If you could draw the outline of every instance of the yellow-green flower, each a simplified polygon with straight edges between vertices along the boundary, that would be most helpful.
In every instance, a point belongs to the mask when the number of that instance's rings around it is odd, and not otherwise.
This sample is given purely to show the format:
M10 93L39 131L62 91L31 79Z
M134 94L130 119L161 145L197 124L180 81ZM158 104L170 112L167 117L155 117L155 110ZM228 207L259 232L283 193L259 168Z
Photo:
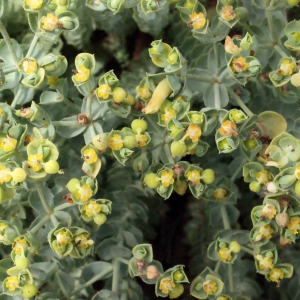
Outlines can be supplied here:
M90 70L88 69L83 65L82 65L78 67L77 70L76 75L75 73L74 77L77 82L83 82L87 81L90 75Z
M112 150L120 150L123 146L123 141L121 136L117 134L114 134L114 136L109 138L109 145Z
M85 213L88 217L95 216L100 213L102 206L103 205L99 204L95 201L91 200L89 203L84 206L84 209Z
M214 190L214 197L217 201L221 201L225 199L228 192L228 191L222 188L217 188L219 189Z
M198 142L198 141L200 137L202 132L200 127L199 126L195 124L190 124L186 131L186 133L187 139L191 139L193 143L194 142Z
M159 289L165 294L169 294L170 291L175 287L175 283L173 282L171 278L163 278L160 283Z
M4 229L8 228L8 225L4 223L0 222L0 231L1 233Z
M25 2L27 6L31 8L32 9L38 9L42 7L43 1L44 0L26 0Z
M297 166L295 170L295 175L299 181L300 179L300 164L298 165Z
M8 135L5 138L4 137L0 143L0 149L2 149L6 152L12 151L16 148L17 142L17 140L12 137Z
M15 254L19 254L20 255L28 249L28 245L26 239L22 237L18 237L14 239L14 243L12 245L12 249L15 250Z
M201 179L200 172L197 170L192 170L194 171L190 171L187 173L188 181L190 182L194 185L199 185L200 183L200 177Z
M262 212L261 217L269 218L270 219L274 218L274 216L275 216L277 212L275 207L274 206L270 204L266 204L263 208Z
M147 86L143 86L139 88L137 87L136 93L137 91L137 95L146 100L148 100L151 96L152 94L149 87Z
M227 120L224 122L223 122L219 130L220 134L221 134L228 137L235 136L235 137L239 135L236 131L236 125L233 121Z
M93 192L89 184L83 184L85 185L81 186L75 194L76 198L80 199L83 202L85 202L91 198L93 194Z
M100 85L98 89L98 90L97 94L99 98L106 99L109 97L111 91L111 87L108 85Z
M87 164L91 164L96 162L98 159L98 157L94 149L88 149L84 151L84 159Z
M203 288L204 292L208 295L210 295L217 291L217 286L216 282L212 281L213 280L208 280L203 283Z
M22 63L22 67L25 73L27 74L36 73L36 72L38 68L36 60L32 60L32 59L25 58Z
M217 254L219 258L222 262L230 261L232 258L231 252L229 248L224 247L220 249Z
M191 20L191 24L194 29L201 29L205 26L206 22L206 19L203 13L201 12L197 14L198 13L194 12L193 13L189 15L189 16Z
M32 171L37 172L41 170L43 166L42 165L42 161L43 157L42 154L33 154L35 155L30 154L28 157L28 161L27 163L29 167Z
M256 176L257 181L261 184L267 184L272 178L271 174L266 170L262 170L262 171L257 173Z
M133 135L135 138L137 142L137 147L142 147L146 146L147 140L147 136L145 135L139 134L137 135Z
M70 241L72 241L70 232L65 229L61 229L56 236L57 245L60 247L64 247L69 244L72 242Z
M242 49L240 48L236 45L234 43L230 36L226 36L224 44L225 51L230 54L236 55L240 53Z
M202 122L203 118L202 114L198 113L193 113L190 118L192 119L190 120L194 123Z
M284 60L283 59L279 69L280 70L280 74L285 76L290 75L293 73L294 69L294 64L292 63L287 59Z
M51 13L47 13L47 16L43 16L40 21L41 21L42 26L41 27L46 30L49 31L54 31L56 29L59 22L58 18L53 14Z
M9 182L11 179L12 178L10 174L10 170L4 166L0 166L0 184L4 183L5 182ZM1 228L0 230L1 232Z
M18 287L19 287L20 282L19 282L18 278L14 276L9 276L11 277L7 277L5 284L5 285L7 289L8 287L9 291L13 291Z
M272 237L272 233L274 233L274 231L270 225L268 223L267 225L261 226L259 229L258 234L255 238L255 242L257 242L261 240L263 238L270 239Z
M94 241L90 239L89 238L89 234L87 233L82 233L80 234L75 236L75 245L80 248L85 249L94 244Z
M237 58L233 58L232 62L231 63L231 69L234 73L237 72L241 72L247 70L248 66L248 63L247 63L245 58L244 57L241 57Z
M167 171L163 171L161 175L161 182L164 187L170 187L168 186L174 183L174 179L173 174L170 170L169 172Z
M300 218L298 217L292 217L289 222L287 226L290 231L294 234L298 234L298 232L300 228Z
M169 124L168 123L172 118L176 118L176 112L171 108L165 110L165 114L162 114L161 116L161 120L163 120L165 124Z
M262 255L257 255L256 258L259 262L259 268L264 271L267 272L273 269L274 267L273 260L272 258L264 257L260 256Z
M224 7L223 7L221 12L221 16L224 20L229 21L233 20L236 16L235 12L234 11L232 6L226 6Z
M279 269L276 268L272 270L269 275L271 281L274 282L279 282L281 278L282 280L284 276L284 275L282 271Z

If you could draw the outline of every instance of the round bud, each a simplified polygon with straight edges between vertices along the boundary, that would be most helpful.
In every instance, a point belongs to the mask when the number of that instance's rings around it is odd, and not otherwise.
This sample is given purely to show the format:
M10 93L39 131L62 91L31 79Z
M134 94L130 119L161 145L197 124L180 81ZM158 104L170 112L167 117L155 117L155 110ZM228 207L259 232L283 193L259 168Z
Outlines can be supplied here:
M211 169L207 169L203 171L202 172L202 176L201 178L204 183L208 184L212 184L214 182L215 178L215 174L213 170Z
M187 150L187 147L184 142L180 141L173 141L171 144L170 148L172 156L175 157L177 156L180 157L185 155Z
M249 184L249 188L252 192L256 192L256 193L260 192L261 188L261 184L257 181L253 181Z
M99 151L103 152L107 150L109 146L109 139L107 135L108 134L102 133L97 135L92 139L93 146L94 145Z
M156 266L152 265L151 265L147 267L146 273L147 279L151 279L149 280L157 278L160 276L160 273Z
M44 169L47 174L54 174L58 173L60 167L59 166L59 165L56 160L50 160L44 164Z
M133 136L125 136L123 139L123 144L125 148L132 149L136 147L137 145L137 141L135 137Z
M297 6L299 4L300 0L287 0L287 3L292 6Z
M298 196L300 196L300 180L297 180L294 187L295 189L295 194Z
M94 217L94 221L97 225L101 225L105 223L107 219L107 216L103 213L102 213L98 214L98 215Z
M27 299L28 299L36 295L38 291L38 289L36 285L28 283L25 283L23 287L22 288L22 296Z
M241 245L236 241L232 241L231 243L230 241L229 247L230 251L234 253L239 253L241 249Z
M173 288L169 291L169 295L170 299L175 299L182 295L183 291L184 293L184 288L182 284L178 283L175 283L175 287Z
M181 271L177 270L173 275L173 278L176 282L181 281L183 280L185 276L184 275Z
M144 178L144 185L145 183L148 187L153 189L158 187L159 185L159 177L154 173L148 173Z
M68 190L72 193L76 193L78 190L79 185L80 187L80 181L76 178L72 178L68 183L66 186Z
M131 126L131 127L135 134L136 133L143 133L147 130L148 126L147 122L145 120L141 119L136 119L132 121Z
M23 182L26 178L26 172L21 168L17 168L13 170L11 174L13 181L17 183Z
M275 220L278 226L282 227L280 228L284 228L288 225L289 221L289 215L287 213L283 212L284 213L280 213L275 216Z
M136 100L132 95L128 95L127 93L127 97L124 99L123 103L127 105L131 106L135 105L136 101Z
M113 89L112 94L112 95L114 102L118 103L122 103L125 99L127 95L126 91L122 88L121 87L117 87Z
M23 270L28 268L30 264L30 260L27 257L23 256L16 256L15 260L15 264L17 268Z

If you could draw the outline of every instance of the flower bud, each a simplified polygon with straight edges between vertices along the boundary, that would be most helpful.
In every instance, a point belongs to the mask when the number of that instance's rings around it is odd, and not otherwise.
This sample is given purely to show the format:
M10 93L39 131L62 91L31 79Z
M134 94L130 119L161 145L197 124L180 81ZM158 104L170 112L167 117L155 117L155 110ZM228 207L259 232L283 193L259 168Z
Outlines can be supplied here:
M256 140L254 139L248 139L243 142L245 147L249 150L251 151L255 149L257 146L258 145Z
M113 89L112 94L112 95L114 102L118 103L122 103L125 99L127 95L126 91L122 88L121 87L117 87Z
M38 289L36 285L28 283L25 283L23 287L22 288L22 296L27 299L34 297L37 293L38 291Z
M144 178L144 185L145 183L148 187L153 189L158 187L159 185L159 177L154 173L148 173Z
M64 57L66 56L58 55L57 56L51 53L50 53L47 55L42 59L41 66L44 68L48 75L53 76L61 76L66 70L68 66L68 63L66 58Z
M94 145L100 152L104 152L108 149L109 145L109 139L107 135L108 134L102 133L97 135L92 139L93 146Z
M287 213L283 212L284 213L280 213L276 215L275 220L278 226L282 227L280 228L284 228L288 225L289 221L289 215Z
M184 273L183 273L179 270L178 270L173 274L173 278L175 282L181 281L183 280L185 276Z
M275 193L279 192L278 191L278 189L274 182L269 182L268 184L267 182L267 186L266 184L268 192Z
M175 283L175 287L173 288L169 291L169 295L170 299L175 299L182 295L183 291L184 293L184 288L182 284L178 283Z
M56 160L50 160L44 164L44 169L47 174L54 174L58 173L59 169L59 165Z
M36 73L32 73L30 74L26 77L24 79L24 83L26 83L32 86L36 86L39 82L40 80L40 76Z

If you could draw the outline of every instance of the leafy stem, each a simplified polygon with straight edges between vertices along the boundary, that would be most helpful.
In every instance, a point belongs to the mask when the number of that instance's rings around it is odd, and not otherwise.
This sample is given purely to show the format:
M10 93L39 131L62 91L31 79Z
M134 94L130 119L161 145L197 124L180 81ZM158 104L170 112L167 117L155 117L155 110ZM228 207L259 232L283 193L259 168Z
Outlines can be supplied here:
M27 52L25 57L30 57L32 54L38 41L39 41L39 38L36 34L31 42L30 46Z
M276 42L277 40L274 26L273 15L272 11L268 10L266 10L266 15L267 19L270 32L271 36L272 42ZM273 0L272 1L270 5L271 7L272 5Z
M220 206L221 214L223 222L224 229L229 229L231 228L229 219L227 211L226 206L225 204L221 204Z
M50 217L47 215L45 215L38 223L38 224L33 227L30 231L34 236L48 221L49 223Z
M229 285L229 289L230 293L233 293L234 289L233 278L233 266L232 264L228 264L228 275Z
M274 44L274 50L275 50L284 58L288 56L277 43L275 46Z
M213 77L211 78L209 78L202 76L190 74L187 74L186 77L186 79L199 81L212 84L214 83L214 81Z
M254 255L254 254L253 250L248 248L249 247L241 246L241 250L243 250L245 252L249 253L250 255Z
M220 93L220 84L218 83L214 83L214 87L215 101L215 107L216 109L220 109L221 108Z
M231 87L227 87L228 92L233 99L240 107L249 117L253 116L253 114L250 110L243 102L239 96L235 93Z
M17 92L14 97L12 104L11 102L11 107L14 108L18 105L18 102L20 98L21 97L23 92L23 88L22 84L19 84Z

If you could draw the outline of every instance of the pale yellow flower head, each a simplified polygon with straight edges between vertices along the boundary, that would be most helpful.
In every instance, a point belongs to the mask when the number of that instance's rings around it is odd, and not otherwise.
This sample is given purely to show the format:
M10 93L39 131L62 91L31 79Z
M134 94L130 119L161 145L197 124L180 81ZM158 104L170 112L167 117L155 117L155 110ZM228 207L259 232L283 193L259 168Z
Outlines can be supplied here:
M289 230L294 234L298 234L300 227L300 218L298 217L292 217L289 222L287 227L288 227Z
M87 233L82 233L78 235L76 235L75 239L75 243L78 248L80 248L85 249L94 244L94 241L90 239L89 238L89 234Z
M26 239L22 237L18 237L14 239L14 243L12 245L12 249L15 250L15 254L19 254L20 256L23 252L27 251L28 247L28 245Z
M189 16L191 20L191 24L194 29L201 29L205 26L206 22L206 19L203 13L201 12L197 14L198 13L194 12L193 13L189 15Z
M8 288L9 291L15 291L16 288L19 287L20 282L19 282L18 278L14 276L9 276L11 277L7 277L7 279L5 283L5 287Z
M269 277L270 275L270 280L273 282L279 282L282 278L283 280L284 275L283 272L279 269L276 268L271 271Z
M88 217L95 216L101 212L102 205L97 203L96 201L91 200L89 203L84 206L84 209L85 213Z
M165 294L169 294L170 291L175 287L175 283L173 282L171 278L163 278L160 283L159 289Z
M216 292L217 290L217 286L216 282L215 282L211 280L208 280L203 283L203 288L204 292L208 295L210 295Z
M25 2L27 6L31 8L32 9L38 9L42 7L43 1L44 0L26 0Z
M121 136L117 134L114 134L112 138L111 136L109 139L109 147L113 150L120 150L123 146L123 141Z
M161 182L164 187L170 187L168 186L174 183L174 179L173 174L170 170L169 172L167 171L163 171L161 175Z
M36 60L25 58L22 63L22 67L23 69L26 74L36 73L36 72L38 68Z
M273 206L275 205L270 204L266 204L263 208L262 212L261 217L266 218L273 219L277 212L275 207Z
M70 241L72 241L70 232L64 229L61 229L57 235L56 236L57 245L60 247L64 247L69 244L72 242Z
M4 166L0 166L0 184L4 183L5 182L9 182L11 179L12 178L10 174L10 170ZM1 228L0 226L0 230L1 232ZM2 223L0 223L0 224L4 224Z
M187 139L191 139L193 143L194 142L198 142L199 138L200 138L202 133L201 129L198 125L194 124L190 124L186 131L186 133Z
M83 82L87 81L90 75L90 70L86 68L86 67L82 65L77 68L77 72L74 76L75 80L78 82Z
M94 149L88 149L86 150L85 150L83 155L84 157L84 159L87 164L91 164L96 162L98 159L98 157Z
M29 167L32 171L37 172L41 170L43 166L42 165L43 159L42 161L43 157L41 154L33 154L35 155L30 154L28 157L28 161L27 163Z
M235 136L236 138L239 134L236 131L237 128L235 123L233 121L227 120L226 121L222 123L221 128L219 130L220 134L224 135L225 136L230 137Z
M219 258L222 262L230 261L232 258L231 252L228 248L224 247L220 249L217 254Z
M232 62L231 63L231 69L234 73L238 72L242 72L248 69L248 63L247 63L245 58L244 57L240 57L238 58L233 58Z
M234 11L232 6L226 6L224 7L223 7L221 12L221 16L224 20L229 21L233 20L236 16L235 12Z
M279 69L280 70L280 74L285 76L290 75L293 73L294 69L294 64L292 63L287 59L284 60L283 59Z
M42 29L49 31L54 31L56 29L59 22L58 18L53 14L51 13L47 13L47 16L43 16L40 21L42 25Z
M200 172L197 170L192 170L194 171L190 171L187 173L188 181L190 182L194 185L199 185L200 183Z
M111 87L108 85L100 85L98 89L98 90L97 94L99 98L106 99L109 97L111 91Z
M91 198L93 194L93 192L89 184L83 184L85 185L81 186L75 194L76 198L80 199L83 202L85 202Z
M17 140L12 137L8 135L0 142L0 149L2 149L6 152L12 151L16 148L17 142Z

